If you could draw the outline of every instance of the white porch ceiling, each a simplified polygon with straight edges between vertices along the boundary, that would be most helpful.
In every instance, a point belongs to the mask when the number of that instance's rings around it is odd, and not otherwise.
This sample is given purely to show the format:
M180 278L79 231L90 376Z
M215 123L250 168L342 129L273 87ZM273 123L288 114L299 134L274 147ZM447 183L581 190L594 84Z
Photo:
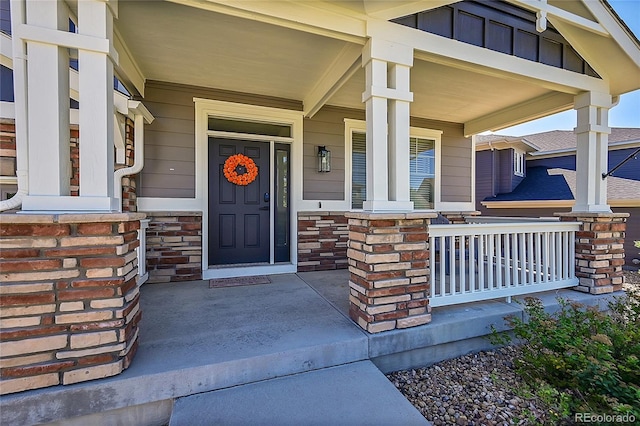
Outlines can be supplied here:
M201 2L195 7L170 2L146 1L120 1L119 19L114 24L145 79L199 86L303 101L312 97L326 81L332 67L351 46L358 46L351 35L348 41L312 31L303 31L244 16L233 16L200 8ZM553 91L525 79L507 79L488 73L475 72L473 67L457 67L417 58L411 72L411 90L415 93L410 114L418 117L460 123L476 123L469 128L475 130L483 126L496 129L539 116L570 108L571 95L553 98ZM364 108L361 98L365 88L364 71L360 69L326 100L326 104L359 109Z

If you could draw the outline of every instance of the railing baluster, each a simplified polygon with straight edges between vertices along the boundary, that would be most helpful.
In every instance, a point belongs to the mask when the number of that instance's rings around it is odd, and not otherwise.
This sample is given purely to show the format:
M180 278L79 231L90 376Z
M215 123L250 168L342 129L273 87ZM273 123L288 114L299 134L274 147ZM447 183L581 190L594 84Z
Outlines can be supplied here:
M440 249L439 254L440 266L439 264L440 272L440 297L444 297L446 294L446 279L445 275L446 263L446 248L445 244L446 240L446 237L440 237Z
M536 232L536 272L537 272L536 283L539 283L543 281L542 276L543 261L542 256L542 236L540 232Z
M466 262L466 240L464 235L461 235L459 242L459 260L460 282L460 294L467 293L465 288L466 284L466 276L467 268L464 266Z
M542 264L544 265L544 271L543 282L548 282L549 280L549 244L549 232L544 232L543 237L543 245L544 243L543 252L543 260Z
M473 292L475 289L476 275L475 277L476 272L475 267L476 260L475 259L476 255L475 251L476 243L476 239L475 235L469 235L469 263L468 261L469 268L469 292Z
M436 281L435 283L436 272L435 270L436 266L435 257L435 237L430 236L429 241L429 260L430 282L430 296L432 299L435 295Z
M527 233L527 254L528 276L528 280L527 285L530 285L534 283L534 272L535 268L534 249L534 243L535 233Z
M495 259L494 246L495 234L487 234L488 250L488 267L487 286L487 290L492 290L494 287L494 273Z
M569 279L575 278L575 243L574 245L575 239L575 231L569 231L569 239L567 244L569 252Z
M478 237L478 250L479 248L478 257L478 286L477 290L481 292L484 288L485 266L485 235L481 233Z
M520 254L519 258L520 268L520 280L519 285L522 286L526 284L526 260L527 252L525 246L525 240L527 235L523 232L518 234L519 240Z
M512 264L511 266L512 261L511 244L511 234L508 233L504 235L504 287L509 287L511 282L511 270Z
M456 249L455 244L455 237L453 236L448 237L449 241L449 294L453 294L452 295L456 293L456 276L455 257L455 253Z
M563 264L564 260L563 259L563 250L562 246L563 236L563 232L556 232L556 279L561 280L564 275Z
M503 265L502 254L502 234L494 234L496 241L496 263L497 267L496 276L496 288L502 288L502 277L504 269L502 265Z

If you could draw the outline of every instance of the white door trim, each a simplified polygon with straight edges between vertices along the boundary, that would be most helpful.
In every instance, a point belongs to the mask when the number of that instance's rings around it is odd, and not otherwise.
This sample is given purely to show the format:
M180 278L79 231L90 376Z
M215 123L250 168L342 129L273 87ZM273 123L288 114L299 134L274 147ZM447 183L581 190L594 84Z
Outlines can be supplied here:
M195 108L195 173L196 177L195 192L197 203L202 207L202 263L203 279L217 278L263 274L293 273L297 271L297 219L298 207L302 198L303 166L303 111L295 111L259 106L211 100L199 98L194 98ZM222 136L217 132L209 132L207 126L209 116L268 123L290 125L292 129L291 138L276 138L262 135L260 139L273 145L274 141L281 143L290 143L291 147L291 216L290 226L291 244L290 263L250 267L239 267L209 268L208 261L208 241L209 237L208 220L208 136ZM225 133L224 137L229 137L233 135ZM240 138L247 135L235 135Z

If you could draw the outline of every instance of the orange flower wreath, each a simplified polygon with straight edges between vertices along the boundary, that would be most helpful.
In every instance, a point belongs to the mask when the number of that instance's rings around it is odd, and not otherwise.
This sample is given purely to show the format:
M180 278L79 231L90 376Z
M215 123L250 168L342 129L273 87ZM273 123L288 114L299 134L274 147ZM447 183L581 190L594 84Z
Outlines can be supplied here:
M228 181L234 184L244 186L248 185L254 181L258 174L258 168L252 159L242 154L231 155L225 162L223 170L224 174ZM243 166L246 170L246 172L242 174L238 174L237 170L238 166Z

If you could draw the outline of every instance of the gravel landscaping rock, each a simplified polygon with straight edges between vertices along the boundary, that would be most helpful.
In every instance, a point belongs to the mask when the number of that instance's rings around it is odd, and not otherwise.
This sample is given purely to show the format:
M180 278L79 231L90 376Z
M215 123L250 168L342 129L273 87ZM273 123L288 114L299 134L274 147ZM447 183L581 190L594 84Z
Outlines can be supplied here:
M548 409L542 402L522 391L525 387L522 380L514 371L513 360L519 356L519 348L511 346L464 356L423 368L402 371L389 374L388 378L425 417L435 425L517 425L540 424L548 422Z
M499 349L471 354L422 368L408 370L391 373L386 376L424 416L435 425L529 425L546 424L550 423L549 408L540 400L526 391L527 387L514 370L513 360L519 358L520 350L516 345ZM624 271L626 288L633 286L640 286L640 274L636 271Z

